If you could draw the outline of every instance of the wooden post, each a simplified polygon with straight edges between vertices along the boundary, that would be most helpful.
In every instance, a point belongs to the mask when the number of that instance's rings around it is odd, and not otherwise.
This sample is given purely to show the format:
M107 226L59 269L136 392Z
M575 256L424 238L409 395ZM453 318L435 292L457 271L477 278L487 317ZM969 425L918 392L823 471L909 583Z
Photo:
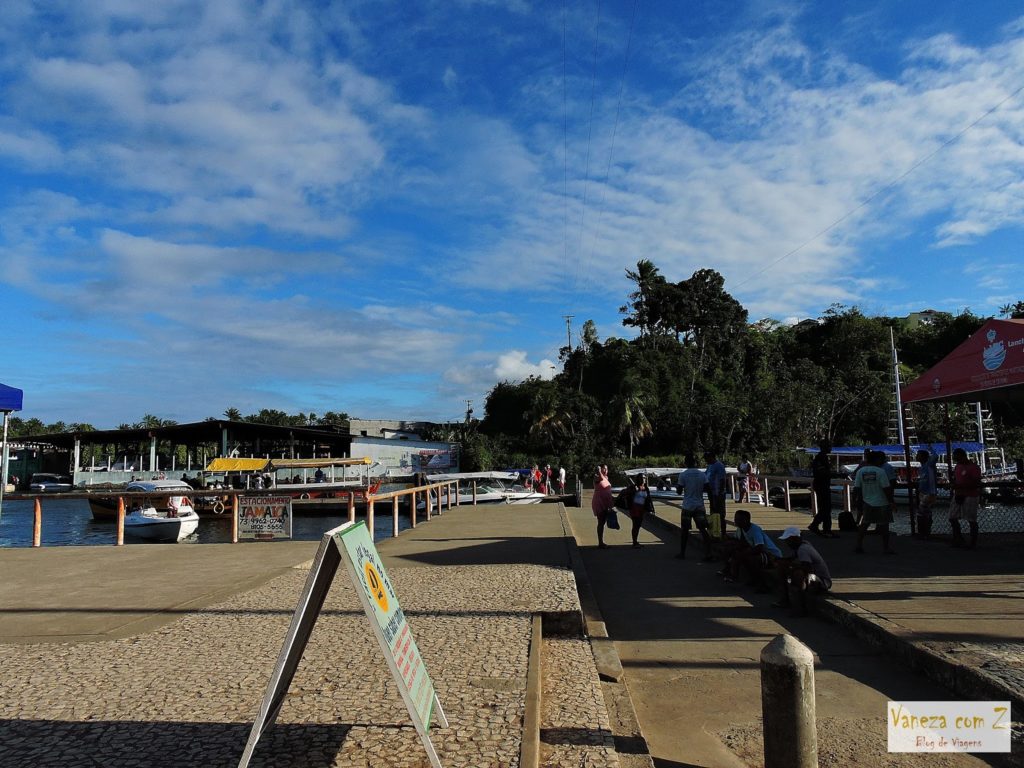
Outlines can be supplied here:
M393 537L397 538L399 535L399 500L398 496L392 496L392 503L393 527Z
M236 493L232 498L232 527L231 531L232 537L232 543L237 543L239 539L238 536L239 510L239 501L238 496Z
M790 489L790 480L785 478L784 483L784 497L785 509L788 513L792 511L792 507Z
M460 506L460 502L459 485L457 479L454 484L455 494L455 500L454 502L456 507ZM1021 471L1024 472L1024 469Z
M450 511L452 507L452 500L453 494L457 499L457 480L454 484L450 482L447 485L447 510Z
M355 502L354 491L350 491L348 497L348 521L351 523L355 522L356 515L355 508Z
M851 485L849 481L843 481L844 493L844 511L848 512L852 512L852 496Z
M125 503L123 497L118 497L118 504L116 530L116 537L115 546L124 546L124 531Z
M33 545L31 546L36 547L41 547L41 520L42 516L41 503L41 499L37 498L34 501Z
M812 519L817 517L818 511L818 506L816 494L814 489L812 485L811 490L811 511Z
M417 515L416 500L417 494L415 490L412 490L409 495L410 505L411 527L415 529L417 522Z
M475 479L473 481L472 497L473 501L472 502L474 506L477 505L477 483Z
M432 510L432 497L431 490L428 485L424 493L425 502L426 520L430 522Z
M367 526L369 530L371 541L375 541L374 528L374 503L373 498L367 497Z

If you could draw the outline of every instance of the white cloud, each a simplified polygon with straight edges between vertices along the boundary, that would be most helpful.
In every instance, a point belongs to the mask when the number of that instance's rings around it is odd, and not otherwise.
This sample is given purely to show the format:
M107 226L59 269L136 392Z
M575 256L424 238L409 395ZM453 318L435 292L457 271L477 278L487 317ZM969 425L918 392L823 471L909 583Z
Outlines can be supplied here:
M553 378L558 369L553 361L547 359L543 359L536 363L530 363L527 359L527 352L519 350L511 350L500 355L493 369L496 381L521 381L530 377L534 377L544 380Z

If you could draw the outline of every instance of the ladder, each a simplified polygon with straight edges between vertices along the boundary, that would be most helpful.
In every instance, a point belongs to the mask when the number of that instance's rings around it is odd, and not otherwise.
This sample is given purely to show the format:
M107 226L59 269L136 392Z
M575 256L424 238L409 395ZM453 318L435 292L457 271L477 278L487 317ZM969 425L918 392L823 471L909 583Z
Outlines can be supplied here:
M980 402L975 402L974 409L975 423L977 431L977 441L983 445L983 449L980 458L981 467L982 471L1000 471L1006 469L1006 463L1003 449L999 446L990 409L986 407Z

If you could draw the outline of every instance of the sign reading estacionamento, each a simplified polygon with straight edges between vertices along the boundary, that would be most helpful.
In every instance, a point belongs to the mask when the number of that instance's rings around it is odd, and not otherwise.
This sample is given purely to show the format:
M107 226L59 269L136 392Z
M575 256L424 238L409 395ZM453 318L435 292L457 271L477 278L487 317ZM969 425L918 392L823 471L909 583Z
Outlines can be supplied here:
M292 537L292 515L291 498L287 496L239 496L238 525L238 539L266 540Z
M393 587L364 522L345 524L324 534L302 593L240 762L239 768L247 767L261 735L277 718L339 564L344 562L382 652L395 680L433 768L443 768L429 738L430 724L435 717L441 728L448 728L448 724Z

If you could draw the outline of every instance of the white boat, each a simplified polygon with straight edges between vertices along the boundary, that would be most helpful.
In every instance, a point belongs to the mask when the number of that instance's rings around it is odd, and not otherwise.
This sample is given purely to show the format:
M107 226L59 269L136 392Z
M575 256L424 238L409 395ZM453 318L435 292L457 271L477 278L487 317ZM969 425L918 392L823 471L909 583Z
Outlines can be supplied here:
M527 488L517 482L521 476L516 472L491 471L490 472L437 474L427 476L427 483L458 481L458 504L474 504L474 484L476 489L476 504L492 503L515 504L536 504L548 497L544 494ZM425 502L421 499L417 504L418 509L425 509ZM442 492L442 502L446 504L446 496ZM436 493L432 492L432 497L436 504Z
M144 492L151 496L132 499L130 511L125 515L124 522L125 534L153 541L177 542L193 534L198 528L199 518L189 497L181 494L194 492L190 485L177 480L134 481L125 488L126 492Z
M682 501L683 496L676 491L676 481L685 468L681 467L646 467L626 470L624 473L632 482L642 475L646 476L652 499L657 500ZM617 488L612 491L619 492L622 488Z
M29 491L33 493L54 493L69 492L73 490L73 485L69 477L50 473L36 473L31 476L29 487Z

